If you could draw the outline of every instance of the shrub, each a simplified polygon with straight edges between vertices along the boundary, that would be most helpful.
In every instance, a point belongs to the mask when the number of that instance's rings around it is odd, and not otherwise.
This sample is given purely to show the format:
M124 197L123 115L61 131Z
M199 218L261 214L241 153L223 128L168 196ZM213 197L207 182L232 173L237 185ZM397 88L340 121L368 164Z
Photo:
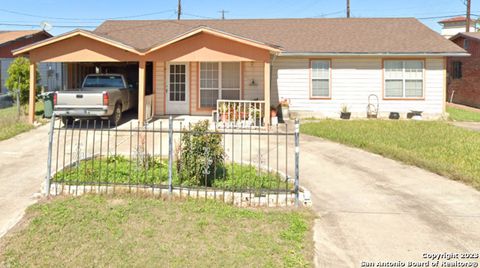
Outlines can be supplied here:
M29 95L30 66L30 62L27 58L23 57L17 57L11 64L7 71L9 76L5 83L6 88L10 91L14 100L16 100L16 96L19 90L20 94L19 98L20 100L20 104L24 105L28 103ZM37 68L36 79L37 84L40 80L40 76Z
M186 132L182 137L177 153L177 173L181 184L186 185L211 186L216 170L223 168L224 151L221 145L221 134L212 133L207 133L209 130L209 122L205 120L194 125L190 132Z

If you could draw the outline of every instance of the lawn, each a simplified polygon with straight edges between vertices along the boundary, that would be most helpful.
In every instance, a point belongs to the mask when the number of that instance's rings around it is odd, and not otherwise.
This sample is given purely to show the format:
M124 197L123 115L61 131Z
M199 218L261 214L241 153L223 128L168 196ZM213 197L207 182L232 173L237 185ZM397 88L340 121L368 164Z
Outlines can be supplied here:
M34 128L34 126L28 123L26 116L17 117L17 106L0 109L0 141L7 139ZM43 102L38 102L36 105L36 116L41 117L43 113Z
M447 111L449 114L449 119L455 121L476 122L480 122L480 112L476 112L471 110L463 109L455 107L451 107L447 106Z
M122 156L108 158L104 157L80 161L79 165L73 166L57 173L53 176L53 181L68 184L86 185L105 184L124 184L133 185L137 184L144 185L156 185L161 184L166 185L168 181L168 163L167 159L150 158L148 165L142 165L142 161L131 160ZM244 190L259 189L293 189L293 185L287 182L279 175L273 172L258 171L256 167L248 165L232 164L227 163L223 169L220 165L216 170L215 175L208 176L206 185L227 190L233 190L240 189ZM192 182L187 180L183 181L178 175L175 168L177 163L173 163L172 182L174 186L206 186L203 179L197 184L192 184Z
M456 127L440 121L402 121L380 120L353 120L349 121L329 120L307 123L301 125L301 132L307 134L324 138L359 148L429 170L456 180L460 180L480 189L480 133Z
M313 216L309 210L269 209L271 210L239 208L212 201L165 201L160 199L126 196L98 196L89 195L75 198L58 198L45 203L34 205L28 209L23 223L0 241L0 266L13 267L191 267L299 267L312 266L313 251L312 232Z

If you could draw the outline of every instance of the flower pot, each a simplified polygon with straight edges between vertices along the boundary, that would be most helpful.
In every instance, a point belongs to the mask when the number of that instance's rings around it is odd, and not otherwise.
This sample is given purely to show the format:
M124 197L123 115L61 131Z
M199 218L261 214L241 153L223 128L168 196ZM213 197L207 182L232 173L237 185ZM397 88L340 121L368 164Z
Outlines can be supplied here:
M222 113L220 117L221 121L222 122L226 122L228 118L228 114L226 113Z
M270 112L270 117L276 117L277 116L277 112L276 109L272 108Z
M351 115L351 112L341 112L341 114L340 118L342 119L346 119L346 120L350 119Z
M282 117L283 120L288 119L289 119L289 107L287 106L283 106L285 107L281 107L281 111Z

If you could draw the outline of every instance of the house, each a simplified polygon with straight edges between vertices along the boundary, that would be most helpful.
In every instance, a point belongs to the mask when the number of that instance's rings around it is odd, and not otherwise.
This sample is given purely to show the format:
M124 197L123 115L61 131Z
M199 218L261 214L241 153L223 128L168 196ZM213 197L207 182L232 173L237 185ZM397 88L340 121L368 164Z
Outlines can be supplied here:
M456 17L450 18L437 22L442 25L441 35L448 39L457 34L462 32L466 32L466 24L467 20L466 17L462 16L458 16ZM478 28L477 27L477 21L472 19L470 21L470 27L469 32L476 32Z
M14 56L11 51L24 46L43 40L53 37L48 32L40 30L23 30L21 31L0 31L0 93L6 93L7 89L4 84L8 78L8 69L11 63L14 59ZM42 63L37 67L39 68L40 80L39 85L51 90L59 90L62 86L62 63Z
M450 40L467 51L472 56L468 57L452 57L448 58L447 68L448 72L447 95L448 101L469 106L480 108L480 32L472 32L468 33L460 33L452 37Z
M217 99L224 99L240 103L257 101L262 103L264 123L270 123L270 118L265 110L277 104L282 99L290 99L290 111L296 116L338 117L342 105L347 105L354 116L365 117L369 94L378 96L380 116L386 116L393 111L404 115L412 110L423 111L426 117L440 117L444 112L446 95L446 58L453 56L467 56L467 52L413 18L321 18L317 19L250 19L228 20L144 20L106 21L93 31L76 30L14 50L14 55L29 55L32 62L30 69L34 71L38 62L67 62L69 83L74 86L86 73L95 71L106 72L110 71L129 73L139 88L139 100L138 119L143 123L148 117L174 114L209 115L217 108ZM31 79L31 94L35 93L35 79ZM34 102L30 102L30 110L33 115Z

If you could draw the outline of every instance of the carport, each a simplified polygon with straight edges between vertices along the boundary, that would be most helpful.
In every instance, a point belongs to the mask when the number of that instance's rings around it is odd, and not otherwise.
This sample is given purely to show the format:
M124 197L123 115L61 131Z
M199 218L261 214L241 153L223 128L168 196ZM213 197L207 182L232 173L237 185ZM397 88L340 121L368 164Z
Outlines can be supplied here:
M36 83L36 73L37 63L42 62L59 62L66 63L68 80L67 81L68 88L77 88L81 86L81 82L87 74L96 72L103 73L109 72L123 74L127 79L128 83L138 86L138 119L141 124L153 114L154 76L153 67L153 62L147 62L143 56L134 48L87 31L77 30L66 34L47 39L19 49L14 51L14 55L19 56L21 55L29 57L30 61L29 121L32 124L35 118L35 99L37 86Z

